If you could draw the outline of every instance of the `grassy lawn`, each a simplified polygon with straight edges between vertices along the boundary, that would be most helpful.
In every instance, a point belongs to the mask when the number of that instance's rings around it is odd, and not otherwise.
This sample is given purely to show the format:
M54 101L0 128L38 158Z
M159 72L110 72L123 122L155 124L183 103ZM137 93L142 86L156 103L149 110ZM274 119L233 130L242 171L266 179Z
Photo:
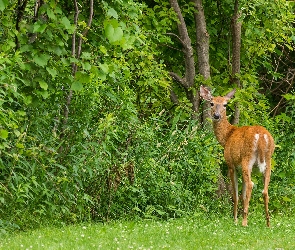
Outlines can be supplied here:
M200 215L192 218L187 218L164 221L112 222L105 224L100 223L68 226L57 228L50 227L38 229L34 231L17 233L0 238L0 249L72 249L155 249L243 249L275 249L279 250L286 249L295 249L295 217L285 217L277 215L271 219L272 227L267 229L263 216L250 215L248 227L244 228L240 225L235 225L230 217L220 217L209 218L205 215Z

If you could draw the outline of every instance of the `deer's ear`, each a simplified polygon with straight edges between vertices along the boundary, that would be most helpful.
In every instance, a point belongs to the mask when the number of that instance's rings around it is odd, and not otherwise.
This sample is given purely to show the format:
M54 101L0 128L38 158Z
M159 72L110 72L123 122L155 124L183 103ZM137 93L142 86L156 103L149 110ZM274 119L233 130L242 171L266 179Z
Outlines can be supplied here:
M205 87L201 85L200 88L200 96L204 99L208 101L211 101L212 99L211 92Z
M225 96L227 99L231 99L234 95L236 91L236 89L233 89L232 91L225 95Z

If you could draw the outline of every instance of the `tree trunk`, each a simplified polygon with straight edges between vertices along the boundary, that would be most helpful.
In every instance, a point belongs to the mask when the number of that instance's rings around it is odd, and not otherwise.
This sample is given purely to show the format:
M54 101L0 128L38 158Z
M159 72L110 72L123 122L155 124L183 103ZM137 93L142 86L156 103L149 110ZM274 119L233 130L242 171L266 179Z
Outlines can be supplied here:
M198 60L198 68L199 72L204 78L204 80L208 80L210 78L210 74L209 51L209 35L206 28L206 21L204 11L202 4L202 0L193 0L193 1L195 8L194 16L195 20L196 30L196 35L197 47L196 45ZM202 115L203 113L203 126L208 129L211 129L212 127L208 120L210 117L210 103L206 101L205 102L203 108Z
M198 56L198 68L200 73L204 78L204 80L208 80L210 77L210 73L209 50L209 35L206 28L206 21L203 7L202 0L193 0L195 7L195 11L194 15L196 27L197 54ZM203 124L204 128L213 131L212 124L208 121L211 117L211 109L209 101L205 101L203 108ZM223 196L226 190L226 186L224 178L221 169L219 169L217 185L216 193L217 197ZM207 85L206 87L210 89Z
M184 77L179 77L175 72L170 72L170 76L184 87L187 97L192 104L193 118L197 120L197 113L199 109L199 94L196 88L194 80L195 78L195 68L194 55L193 48L191 44L191 40L188 34L187 28L179 6L177 0L170 0L170 4L173 9L177 15L179 21L178 26L179 37L173 34L172 35L176 36L181 43L183 47L182 51L183 51L184 55L185 69L185 73Z
M25 11L28 1L29 0L23 0L25 1L18 0L18 3L16 7L16 22L15 27L18 32L20 31L20 22L22 21ZM16 33L15 38L15 43L16 45L15 50L18 50L20 46L19 39L18 41L18 36Z
M234 14L232 20L232 72L232 84L236 84L238 88L241 88L240 80L237 76L237 74L240 74L240 59L241 39L241 31L242 23L238 20L241 16L241 14L239 10L239 1L235 0ZM234 116L232 122L232 124L238 124L239 122L240 112L239 103L236 103Z
M209 35L206 28L206 22L201 0L194 0L195 6L195 10L194 15L196 26L197 50L198 62L198 66L199 72L204 78L206 80L210 78L210 73L209 52Z

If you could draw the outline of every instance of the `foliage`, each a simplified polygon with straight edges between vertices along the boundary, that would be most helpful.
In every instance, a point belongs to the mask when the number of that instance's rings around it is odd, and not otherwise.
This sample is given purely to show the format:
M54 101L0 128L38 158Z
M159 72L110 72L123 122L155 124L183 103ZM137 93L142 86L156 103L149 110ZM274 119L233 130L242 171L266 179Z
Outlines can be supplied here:
M16 164L12 178L6 181L7 191L3 193L2 211L6 218L23 227L29 220L32 225L41 216L45 215L53 220L58 218L72 222L91 219L106 220L113 218L138 216L148 218L160 217L164 218L178 217L191 211L196 207L200 206L207 210L213 209L208 201L207 197L215 192L219 159L211 156L221 154L216 142L211 136L197 130L196 125L190 122L186 125L180 125L175 119L172 128L163 128L164 123L160 118L155 118L143 124L138 123L136 116L125 110L131 107L123 106L117 114L107 114L96 121L92 121L91 127L87 127L88 124L83 124L84 141L72 147L61 165L56 150L48 145L39 145L39 151L31 161L22 155ZM204 154L204 146L211 154ZM91 106L100 106L93 101ZM30 214L34 215L33 219Z
M1 126L1 209L2 226L13 224L20 228L36 226L45 215L48 220L60 222L73 222L93 219L106 220L123 216L164 217L178 216L189 211L199 204L206 203L206 196L210 193L214 193L217 167L216 160L208 155L200 156L196 160L195 155L205 143L212 154L216 149L216 143L211 136L203 135L200 140L195 140L197 134L202 134L193 123L182 121L182 111L176 116L167 111L160 119L157 115L168 103L168 84L163 63L152 49L151 42L140 28L136 21L142 5L133 3L132 7L114 2L112 6L104 2L98 8L106 14L93 23L79 60L71 55L71 35L76 30L83 30L83 21L75 28L71 22L72 18L62 6L56 6L52 0L40 8L40 14L49 17L32 23L27 15L20 22L20 31L10 34L11 23L6 14L2 14L2 19L7 21L4 33L6 42L2 44L3 55L2 59L1 83L4 87L1 118L3 122ZM70 111L69 120L64 125L63 116L64 99L70 89L75 92L69 107ZM79 69L74 78L71 72L71 66L74 62ZM12 3L6 7L7 13L13 12L15 5ZM59 136L65 126L66 137ZM14 42L17 35L18 45ZM124 10L128 11L126 17Z
M276 165L274 169L274 177L275 185L279 185L282 186L275 191L275 198L274 205L277 209L281 209L283 205L287 209L294 206L294 193L295 187L291 180L294 173L295 159L295 152L294 139L295 135L294 130L294 119L295 115L294 110L294 95L288 95L284 96L289 102L286 112L279 115L275 117L275 124L277 139L277 146L276 151L278 152L275 161L276 161Z
M294 4L288 1L271 1L269 2L259 1L247 2L243 3L242 9L245 33L244 45L246 49L247 56L250 60L249 65L253 66L258 64L254 61L256 53L259 56L263 55L266 57L270 55L269 52L275 52L275 48L283 44L291 48L292 44L292 35L293 29L292 24L294 17L292 10ZM266 62L266 58L261 62Z
M117 218L162 218L167 219L204 211L212 213L228 214L231 202L227 195L218 200L215 193L220 168L224 165L222 151L211 133L202 129L200 124L191 120L190 105L180 86L174 86L168 76L170 69L182 76L183 68L181 45L172 33L177 29L175 14L167 1L103 1L95 4L93 22L86 36L83 35L89 13L89 1L81 1L77 25L74 21L74 7L67 1L48 0L33 13L36 1L0 1L0 224L0 228L7 231L35 227L45 220L55 224L70 223L93 220L105 221ZM235 101L241 103L241 124L263 124L273 133L277 144L270 194L271 212L288 213L294 209L294 186L291 178L294 174L294 114L293 95L287 95L291 102L283 113L274 118L269 117L271 93L267 97L261 89L260 69L269 65L272 53L277 53L277 44L289 44L292 31L290 9L293 4L275 1L267 7L269 12L275 11L275 23L270 22L258 6L266 6L260 0L253 3L244 3L244 54L240 79L244 88L237 92ZM204 5L211 42L212 85L216 93L223 94L232 88L228 57L229 49L229 25L233 6L230 1L225 1L219 7L213 2L205 1ZM194 21L192 4L182 1L182 10L194 43ZM72 53L74 33L82 41L80 57ZM172 104L169 98L169 91L172 85L178 96L179 105ZM263 203L257 193L253 200L253 207L258 207ZM203 79L197 75L196 83L201 84ZM77 66L77 72L73 74L73 65ZM22 11L20 4L28 3ZM65 120L65 110L70 112ZM229 105L233 109L234 102Z

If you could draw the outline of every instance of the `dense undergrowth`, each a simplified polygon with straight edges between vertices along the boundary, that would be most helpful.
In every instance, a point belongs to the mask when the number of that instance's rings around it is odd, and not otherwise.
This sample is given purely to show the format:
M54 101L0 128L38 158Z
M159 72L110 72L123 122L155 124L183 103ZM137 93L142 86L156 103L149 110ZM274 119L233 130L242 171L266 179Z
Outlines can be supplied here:
M35 228L45 224L56 225L92 221L107 221L115 219L157 218L166 219L185 216L197 213L226 214L232 213L230 196L225 190L222 195L217 193L221 186L227 183L227 168L224 162L222 149L211 131L192 118L198 114L192 114L191 103L184 92L191 91L195 95L201 84L209 84L216 93L221 95L233 87L228 55L230 51L229 31L233 5L229 1L217 11L215 2L206 2L210 40L211 78L206 81L196 72L193 89L185 90L174 82L169 75L170 70L184 76L185 68L181 43L170 34L177 33L177 21L168 1L114 1L101 1L94 5L94 16L91 27L87 27L91 1L82 1L79 11L67 1L0 1L0 217L0 228L2 232ZM243 35L240 82L243 87L237 91L234 101L228 105L232 114L235 102L240 102L240 125L261 124L273 134L277 145L273 159L273 172L270 185L270 209L272 214L291 214L295 207L294 190L295 155L294 144L294 97L290 83L293 70L293 59L288 64L289 73L285 73L287 55L292 58L293 44L293 4L286 1L273 1L272 5L259 0L254 4L245 2L246 9L243 26L246 31ZM255 187L251 202L251 209L263 209L261 176L253 176ZM191 37L195 37L194 10L191 4L184 4L183 9ZM263 11L266 6L274 19L271 23ZM261 77L270 79L273 89L266 86ZM273 118L268 111L280 106ZM279 59L285 62L279 67L274 63ZM177 98L170 100L171 88ZM285 83L277 86L275 80ZM281 94L289 92L284 98Z
M130 102L130 105L122 105L112 113L104 112L95 113L91 110L77 114L78 120L72 120L67 142L64 146L64 153L59 153L59 142L52 131L52 121L48 110L42 119L33 116L39 111L27 109L28 118L24 120L22 126L25 130L16 139L15 146L10 146L1 158L1 218L0 225L3 232L18 229L34 228L46 223L55 224L73 223L87 221L107 221L113 219L157 218L168 219L200 212L224 214L231 213L231 203L229 194L225 193L219 198L216 193L221 173L227 179L222 149L211 132L198 127L197 122L181 120L182 111L180 110L177 116L169 117L169 113L164 111L160 114L143 120L138 119L136 111ZM294 186L293 182L295 155L288 147L292 140L289 121L277 118L277 122L273 120L269 120L277 145L273 161L273 173L270 186L270 209L272 214L290 214L294 208ZM261 176L253 175L255 185L250 207L263 211L263 202L261 194L262 186ZM106 104L106 100L95 97L88 102L88 106L101 111ZM114 103L107 101L107 105Z

